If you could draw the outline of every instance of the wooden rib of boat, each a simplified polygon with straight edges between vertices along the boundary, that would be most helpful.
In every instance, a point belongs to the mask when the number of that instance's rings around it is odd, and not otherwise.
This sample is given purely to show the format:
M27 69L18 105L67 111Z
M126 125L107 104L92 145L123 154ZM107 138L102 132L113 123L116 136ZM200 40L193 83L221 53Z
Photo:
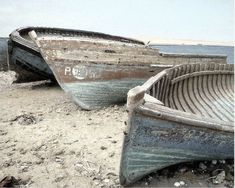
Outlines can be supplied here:
M78 105L85 109L90 110L99 108L113 104L121 103L126 101L126 95L128 90L142 83L152 76L166 68L172 67L172 65L159 63L158 56L160 51L145 46L143 42L131 39L86 31L80 36L62 36L42 35L36 31L29 33L31 37L39 47L43 57L53 72L58 82L65 92L69 94Z
M225 64L210 64L196 64L180 65L163 71L150 79L141 86L137 86L128 92L127 108L129 113L127 133L124 140L121 163L120 174L120 178L121 184L126 185L130 184L150 173L174 164L188 161L197 160L225 159L234 157L234 66Z

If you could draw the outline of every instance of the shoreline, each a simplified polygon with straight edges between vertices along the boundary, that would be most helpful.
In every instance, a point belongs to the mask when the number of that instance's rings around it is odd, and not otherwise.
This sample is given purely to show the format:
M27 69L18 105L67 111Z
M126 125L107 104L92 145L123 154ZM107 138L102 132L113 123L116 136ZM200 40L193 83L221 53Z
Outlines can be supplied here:
M205 46L220 47L235 47L235 45L224 45L220 44L222 45L212 44L184 44L186 43L181 44L167 43L151 43L148 45L153 46Z

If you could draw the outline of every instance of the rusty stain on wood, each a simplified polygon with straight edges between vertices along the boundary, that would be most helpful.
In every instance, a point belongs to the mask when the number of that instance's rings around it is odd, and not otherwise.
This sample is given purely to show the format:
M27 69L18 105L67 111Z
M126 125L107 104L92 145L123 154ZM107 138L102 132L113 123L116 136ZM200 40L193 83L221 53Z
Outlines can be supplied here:
M66 29L58 28L34 27L23 27L13 31L10 35L9 44L8 43L9 48L10 66L10 70L15 70L18 74L18 82L23 82L40 80L45 79L50 79L54 80L55 79L53 74L49 67L45 62L41 55L38 47L31 39L28 34L30 31L34 30L44 36L46 35L53 36L75 36L104 37L108 39L112 38L114 36L107 35L100 33L91 32L79 30ZM116 40L124 41L128 43L134 42L139 44L143 44L141 41L133 40L121 37L116 37ZM4 68L5 72L8 69Z

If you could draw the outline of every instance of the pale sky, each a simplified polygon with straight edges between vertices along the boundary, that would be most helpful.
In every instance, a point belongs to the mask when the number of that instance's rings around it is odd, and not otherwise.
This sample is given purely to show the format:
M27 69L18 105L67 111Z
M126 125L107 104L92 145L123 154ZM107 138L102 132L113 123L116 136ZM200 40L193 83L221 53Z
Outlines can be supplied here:
M4 36L8 36L10 32L19 27L26 26L39 26L60 27L87 30L103 32L110 34L120 35L133 38L143 36L164 38L167 39L183 39L215 41L234 41L234 0L92 0L12 0L0 0L0 37Z

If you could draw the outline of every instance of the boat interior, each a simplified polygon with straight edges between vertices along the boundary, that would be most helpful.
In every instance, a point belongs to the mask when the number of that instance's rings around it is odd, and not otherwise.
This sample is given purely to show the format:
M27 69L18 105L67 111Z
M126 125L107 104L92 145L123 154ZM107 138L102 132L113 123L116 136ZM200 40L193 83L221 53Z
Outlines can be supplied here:
M226 122L233 122L234 118L233 113L234 115L234 76L233 65L211 64L190 64L186 65L181 65L174 68L169 69L160 77L156 78L152 78L150 82L145 84L153 83L148 87L147 93L151 96L162 102L164 106L181 111L199 115L202 116L220 120Z

